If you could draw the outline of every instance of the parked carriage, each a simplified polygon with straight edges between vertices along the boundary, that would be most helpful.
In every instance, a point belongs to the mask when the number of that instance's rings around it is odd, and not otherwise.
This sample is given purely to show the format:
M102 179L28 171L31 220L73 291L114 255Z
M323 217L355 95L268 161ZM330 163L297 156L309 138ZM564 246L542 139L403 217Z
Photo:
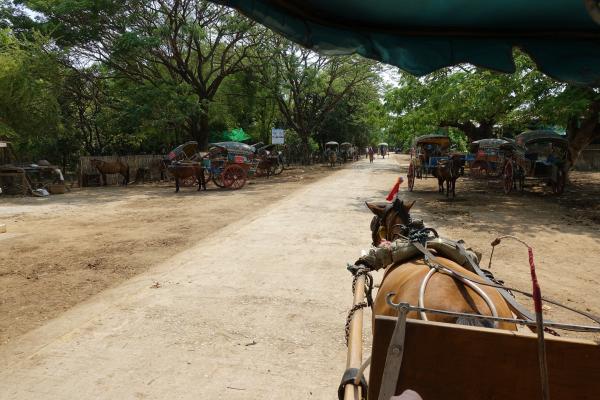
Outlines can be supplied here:
M340 146L338 142L332 141L328 141L330 142L325 143L325 148L324 152L325 154L325 158L331 167L334 167L338 162L339 164L341 159L340 154Z
M249 176L256 175L263 160L258 154L255 147L238 142L222 142L210 144L208 153L203 159L203 165L209 173L211 179L216 186L223 188L227 188L235 190L242 188L245 184Z
M561 194L564 190L569 172L568 157L568 142L566 138L552 131L538 130L525 132L517 136L514 142L508 142L500 146L506 157L502 173L504 192L507 194L514 190L523 191L527 180L543 182L551 186L554 194Z
M449 156L451 142L449 137L445 135L433 134L416 137L411 150L411 159L407 175L408 181L408 187L411 192L414 188L415 178L422 179L431 175L433 170L440 161L447 160Z
M502 146L507 144L510 140L497 138L490 138L488 139L482 139L471 143L471 153L466 158L471 176L476 177L481 177L485 178L490 177L500 177L503 171L505 156Z
M383 142L381 143L379 143L378 146L379 153L384 159L388 152L389 147L387 143Z
M344 142L340 144L340 152L341 158L344 163L348 161L351 161L355 159L357 151L356 147L351 143L347 142Z
M285 167L285 163L283 151L278 150L278 144L262 145L261 143L253 145L256 150L256 154L260 157L268 161L260 164L257 172L258 175L279 175L284 171ZM261 168L264 166L266 168ZM268 170L264 169L268 168Z

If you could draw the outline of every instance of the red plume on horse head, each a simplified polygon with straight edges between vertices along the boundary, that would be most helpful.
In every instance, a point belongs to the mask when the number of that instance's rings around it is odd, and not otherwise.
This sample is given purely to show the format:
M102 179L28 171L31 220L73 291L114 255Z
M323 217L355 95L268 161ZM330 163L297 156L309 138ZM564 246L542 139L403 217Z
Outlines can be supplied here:
M400 184L401 185L404 181L405 180L401 177L399 177L386 198L387 201L392 201L394 197L399 191Z

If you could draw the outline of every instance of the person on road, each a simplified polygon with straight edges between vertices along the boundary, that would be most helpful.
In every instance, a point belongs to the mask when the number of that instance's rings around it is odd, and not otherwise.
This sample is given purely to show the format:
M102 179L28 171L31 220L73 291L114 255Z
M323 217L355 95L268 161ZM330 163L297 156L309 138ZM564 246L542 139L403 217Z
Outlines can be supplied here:
M373 163L374 159L374 151L372 147L369 147L368 154L370 162L371 163Z

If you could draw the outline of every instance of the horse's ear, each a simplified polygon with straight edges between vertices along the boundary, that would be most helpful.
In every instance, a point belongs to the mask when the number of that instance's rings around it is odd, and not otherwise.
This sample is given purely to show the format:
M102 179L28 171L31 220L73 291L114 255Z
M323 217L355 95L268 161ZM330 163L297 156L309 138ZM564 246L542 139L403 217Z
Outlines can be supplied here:
M404 207L407 212L409 212L412 207L413 207L416 202L416 200L413 201L413 202L408 205L405 204Z
M366 202L367 207L376 215L381 218L382 218L385 212L386 207L386 203L374 203Z

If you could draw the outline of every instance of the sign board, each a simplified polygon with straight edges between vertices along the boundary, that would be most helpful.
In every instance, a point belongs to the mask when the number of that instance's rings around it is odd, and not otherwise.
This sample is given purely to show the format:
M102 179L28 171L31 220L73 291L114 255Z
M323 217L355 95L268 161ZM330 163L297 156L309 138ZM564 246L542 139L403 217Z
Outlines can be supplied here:
M285 134L283 129L279 129L273 128L272 131L272 144L284 144L285 142Z
M8 144L7 142L0 141L0 148L6 148Z

